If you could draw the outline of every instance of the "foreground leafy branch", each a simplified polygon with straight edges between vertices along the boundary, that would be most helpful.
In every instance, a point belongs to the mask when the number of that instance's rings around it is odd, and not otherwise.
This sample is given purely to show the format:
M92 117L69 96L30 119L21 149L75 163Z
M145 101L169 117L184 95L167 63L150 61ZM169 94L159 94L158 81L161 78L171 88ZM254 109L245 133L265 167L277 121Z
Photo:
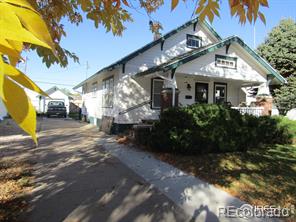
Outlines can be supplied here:
M54 55L54 45L46 25L39 14L29 3L24 0L19 1L13 0L0 0L0 23L1 27L0 32L0 96L4 103L10 115L23 130L32 136L33 140L37 143L36 130L36 112L25 92L23 88L24 87L46 96L46 94L31 80L23 73L14 67L21 58L21 53L25 44L29 43L51 49Z

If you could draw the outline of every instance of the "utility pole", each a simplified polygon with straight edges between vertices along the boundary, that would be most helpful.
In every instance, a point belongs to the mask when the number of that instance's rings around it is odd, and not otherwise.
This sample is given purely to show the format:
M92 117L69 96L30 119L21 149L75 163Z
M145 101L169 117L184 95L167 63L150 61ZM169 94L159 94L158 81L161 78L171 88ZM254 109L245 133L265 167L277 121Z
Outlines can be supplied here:
M89 67L90 69L89 64L87 60L86 65L86 78L87 80L88 73Z
M255 25L254 23L253 32L253 49L257 48L256 47L256 32Z

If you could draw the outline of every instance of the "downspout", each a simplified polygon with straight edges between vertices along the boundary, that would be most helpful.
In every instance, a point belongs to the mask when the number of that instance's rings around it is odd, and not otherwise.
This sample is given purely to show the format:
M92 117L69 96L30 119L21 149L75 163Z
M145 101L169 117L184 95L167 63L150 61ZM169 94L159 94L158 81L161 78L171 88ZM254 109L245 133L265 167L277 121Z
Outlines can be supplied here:
M172 107L175 107L175 98L176 86L176 82L175 73L176 69L172 69L171 74L172 89L172 94L173 92L172 99Z

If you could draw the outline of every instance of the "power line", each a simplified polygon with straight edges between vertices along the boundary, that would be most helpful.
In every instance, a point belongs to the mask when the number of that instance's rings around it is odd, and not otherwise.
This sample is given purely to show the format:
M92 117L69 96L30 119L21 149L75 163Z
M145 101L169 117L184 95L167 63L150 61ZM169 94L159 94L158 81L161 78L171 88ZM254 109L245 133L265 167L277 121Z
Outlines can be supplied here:
M86 65L79 65L77 66L64 68L64 70L55 71L45 72L41 72L44 74L52 74L61 73L65 73L78 68L82 68Z
M48 84L53 85L68 86L73 87L76 85L64 84L51 82L39 81L33 81L37 83Z

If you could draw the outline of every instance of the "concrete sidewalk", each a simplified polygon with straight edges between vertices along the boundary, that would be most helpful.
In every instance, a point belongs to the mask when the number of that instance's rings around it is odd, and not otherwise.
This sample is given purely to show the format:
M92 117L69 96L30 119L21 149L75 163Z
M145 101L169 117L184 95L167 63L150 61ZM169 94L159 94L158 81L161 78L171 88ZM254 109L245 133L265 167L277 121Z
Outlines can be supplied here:
M155 158L147 152L136 149L132 146L119 144L115 141L113 137L109 137L100 140L99 144L103 146L109 152L120 160L149 183L159 190L168 197L188 214L191 222L196 221L207 222L226 221L279 221L274 219L254 218L247 219L241 218L226 218L220 210L220 214L218 209L229 206L233 206L239 208L246 203L211 185L174 167Z
M43 119L41 123L41 131L39 134L39 147L31 151L32 158L36 161L34 172L36 186L31 195L30 203L31 207L30 212L25 213L23 220L33 222L83 221L106 222L131 222L133 221L144 222L164 221L169 222L179 221L181 222L190 220L186 213L171 200L148 183L120 161L103 150L99 143L103 135L99 133L97 129L88 125L81 124L73 121L68 121L60 119Z

